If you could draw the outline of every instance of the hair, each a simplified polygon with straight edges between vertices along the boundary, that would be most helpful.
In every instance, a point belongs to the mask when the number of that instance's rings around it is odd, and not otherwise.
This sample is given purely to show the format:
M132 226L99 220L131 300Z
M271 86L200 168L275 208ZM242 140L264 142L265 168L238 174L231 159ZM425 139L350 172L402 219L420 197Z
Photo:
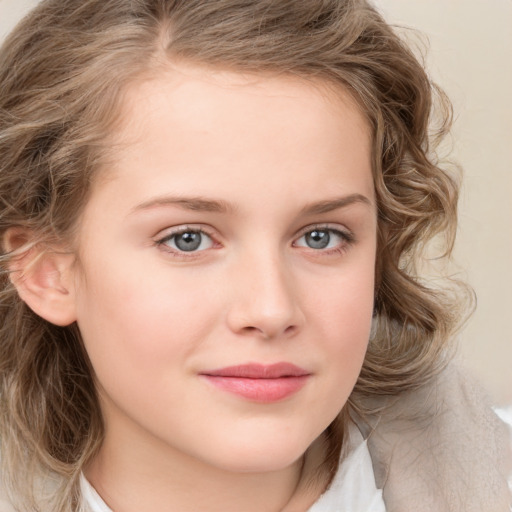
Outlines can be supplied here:
M91 367L76 324L60 328L36 316L19 297L8 276L13 259L35 244L51 247L53 242L72 240L93 181L110 156L109 135L119 120L124 90L135 81L150 76L176 59L222 69L293 76L332 84L353 94L372 131L373 173L378 209L378 234L374 326L360 377L346 407L327 431L331 448L325 462L333 475L343 440L343 426L351 410L368 415L360 397L371 395L396 395L430 381L442 368L460 307L453 296L428 286L417 273L427 241L444 235L445 258L449 256L455 236L458 180L439 164L435 149L450 127L451 109L444 95L430 80L421 63L369 2L356 0L43 0L12 32L0 50L0 236L14 226L33 234L29 244L11 253L3 251L0 257L0 429L3 478L10 492L35 511L42 510L35 493L41 478L56 475L52 509L59 512L80 510L79 473L97 452L102 442L103 425Z

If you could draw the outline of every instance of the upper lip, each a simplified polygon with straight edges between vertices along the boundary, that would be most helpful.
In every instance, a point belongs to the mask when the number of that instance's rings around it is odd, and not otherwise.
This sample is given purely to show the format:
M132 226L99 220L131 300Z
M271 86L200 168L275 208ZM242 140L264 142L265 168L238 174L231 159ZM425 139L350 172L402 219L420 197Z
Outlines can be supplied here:
M310 372L293 364L285 362L281 362L267 365L265 364L253 363L232 366L201 372L203 375L223 377L260 379L273 379L287 377L297 377L309 375Z

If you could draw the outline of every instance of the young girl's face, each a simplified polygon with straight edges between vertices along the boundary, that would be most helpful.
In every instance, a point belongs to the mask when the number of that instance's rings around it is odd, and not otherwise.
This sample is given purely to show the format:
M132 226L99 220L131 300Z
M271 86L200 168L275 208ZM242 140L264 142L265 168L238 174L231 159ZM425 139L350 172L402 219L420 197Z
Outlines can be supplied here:
M79 247L80 265L76 265L76 318L96 375L106 426L104 449L138 461L139 469L176 456L230 471L272 471L289 466L298 459L342 409L358 377L367 346L373 306L376 241L376 216L368 126L349 95L293 78L267 78L182 66L131 88L124 104L123 125L116 134L113 164L98 177L80 224Z

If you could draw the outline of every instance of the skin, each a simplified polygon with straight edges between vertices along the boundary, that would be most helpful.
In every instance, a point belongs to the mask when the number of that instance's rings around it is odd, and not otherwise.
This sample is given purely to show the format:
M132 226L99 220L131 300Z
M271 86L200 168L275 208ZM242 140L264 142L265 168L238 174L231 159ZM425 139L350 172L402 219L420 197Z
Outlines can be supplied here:
M154 79L132 85L125 101L122 125L115 137L116 152L112 163L95 183L79 229L79 262L73 269L75 315L94 369L106 426L106 438L100 451L85 474L114 512L155 511L305 511L326 484L322 479L306 493L302 486L311 463L322 459L321 434L344 405L357 379L367 346L373 307L376 240L376 211L371 168L369 128L351 97L345 91L330 91L321 84L284 77L248 76L180 64ZM285 361L308 370L306 384L296 393L274 403L260 403L218 389L200 375L207 370L248 363L270 364ZM179 252L175 232L186 230L203 231L203 241L197 251ZM307 246L315 227L331 237L328 248ZM312 446L305 468L303 454Z

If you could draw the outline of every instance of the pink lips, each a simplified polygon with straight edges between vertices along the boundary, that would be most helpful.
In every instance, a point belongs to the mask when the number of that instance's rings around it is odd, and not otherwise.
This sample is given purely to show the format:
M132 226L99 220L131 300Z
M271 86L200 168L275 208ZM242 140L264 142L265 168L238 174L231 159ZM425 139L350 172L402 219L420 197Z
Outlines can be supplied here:
M310 374L306 370L289 363L278 363L270 365L264 365L252 363L248 364L228 367L200 373L212 384L223 390L243 397L252 401L269 403L281 400L299 391L305 384Z

